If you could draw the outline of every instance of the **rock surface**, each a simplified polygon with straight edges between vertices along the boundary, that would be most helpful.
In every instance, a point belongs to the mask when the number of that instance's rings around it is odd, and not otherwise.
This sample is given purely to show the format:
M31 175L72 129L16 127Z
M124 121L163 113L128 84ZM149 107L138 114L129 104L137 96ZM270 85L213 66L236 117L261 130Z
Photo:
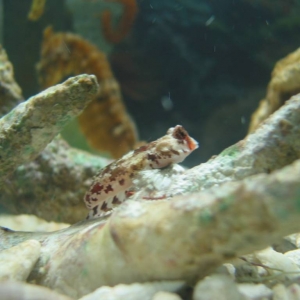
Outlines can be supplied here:
M0 142L2 146L0 149L0 179L0 188L3 184L3 179L7 177L20 165L33 160L62 129L71 119L78 115L97 92L98 86L96 79L93 75L80 75L69 79L63 83L50 88L32 97L26 101L21 103L6 115L0 119Z
M280 107L292 96L298 94L300 91L300 86L299 82L300 76L300 49L297 50L289 54L277 62L272 72L272 77L270 82L269 82L265 99L261 100L259 106L252 116L251 121L249 128L250 133L255 131L262 122Z
M0 290L1 300L36 300L40 299L47 300L76 300L64 295L59 294L47 288L30 284L21 283L13 281L4 281L0 283Z
M39 259L41 246L39 242L35 240L27 240L15 246L0 252L0 281L7 280L26 281L34 266L38 259Z
M209 299L222 300L220 299L229 300L246 300L238 290L236 285L233 280L226 276L215 275L206 278L198 283L195 287L193 295L193 300L205 300Z
M175 291L182 287L185 284L181 281L162 281L160 282L151 282L140 284L142 283L137 283L129 285L120 284L113 287L104 286L98 289L92 293L80 298L80 300L96 300L100 299L119 300L127 299L134 300L141 300L139 299L148 300L153 300L158 291L162 291L171 292ZM179 298L167 298L164 300L176 300Z

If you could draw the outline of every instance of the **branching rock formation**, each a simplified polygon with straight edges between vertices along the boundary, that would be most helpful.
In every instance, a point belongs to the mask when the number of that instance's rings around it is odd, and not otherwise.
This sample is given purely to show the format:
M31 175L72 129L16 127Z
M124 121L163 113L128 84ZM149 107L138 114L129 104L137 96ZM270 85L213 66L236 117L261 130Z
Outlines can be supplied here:
M261 101L257 110L253 113L251 121L249 128L249 133L253 132L259 125L263 121L271 114L276 111L279 107L283 105L286 100L290 99L291 96L295 95L300 92L300 49L298 49L277 62L272 72L272 77L267 89L266 98Z
M68 122L82 111L98 90L98 85L95 76L91 75L82 75L69 79L62 84L50 88L22 103L0 119L0 175L2 186L3 178L6 177L20 165L33 160L62 129Z

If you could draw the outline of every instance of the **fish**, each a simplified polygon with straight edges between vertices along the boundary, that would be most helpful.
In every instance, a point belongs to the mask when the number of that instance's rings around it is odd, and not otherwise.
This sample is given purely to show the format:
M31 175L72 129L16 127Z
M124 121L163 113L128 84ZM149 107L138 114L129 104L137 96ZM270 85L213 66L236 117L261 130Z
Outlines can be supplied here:
M94 178L92 184L84 197L84 201L86 206L89 211L87 219L91 219L101 217L111 213L114 208L118 206L126 200L132 195L134 186L134 181L140 173L146 170L162 169L174 164L180 163L190 154L198 148L198 142L190 136L186 130L179 124L174 127L170 128L164 136L156 140L142 146L130 152L102 169Z

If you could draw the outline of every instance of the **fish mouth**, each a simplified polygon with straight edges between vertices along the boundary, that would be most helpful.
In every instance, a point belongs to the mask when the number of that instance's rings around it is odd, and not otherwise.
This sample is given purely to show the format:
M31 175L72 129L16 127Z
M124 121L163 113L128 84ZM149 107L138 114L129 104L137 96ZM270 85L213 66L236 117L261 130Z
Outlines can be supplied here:
M190 137L188 137L187 136L186 141L190 150L193 151L199 147L199 145L197 141Z

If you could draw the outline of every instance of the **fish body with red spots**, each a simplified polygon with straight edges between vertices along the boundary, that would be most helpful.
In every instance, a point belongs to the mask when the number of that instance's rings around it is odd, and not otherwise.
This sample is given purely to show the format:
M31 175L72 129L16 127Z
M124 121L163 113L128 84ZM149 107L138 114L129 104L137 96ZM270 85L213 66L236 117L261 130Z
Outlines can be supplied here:
M86 206L89 210L88 219L95 218L108 214L116 206L120 204L131 195L130 191L133 186L133 181L141 171L155 169L160 169L175 163L180 163L193 151L198 148L198 144L187 132L180 124L169 129L166 135L135 150L130 152L102 169L95 177L93 182L89 190L85 195L84 200Z

